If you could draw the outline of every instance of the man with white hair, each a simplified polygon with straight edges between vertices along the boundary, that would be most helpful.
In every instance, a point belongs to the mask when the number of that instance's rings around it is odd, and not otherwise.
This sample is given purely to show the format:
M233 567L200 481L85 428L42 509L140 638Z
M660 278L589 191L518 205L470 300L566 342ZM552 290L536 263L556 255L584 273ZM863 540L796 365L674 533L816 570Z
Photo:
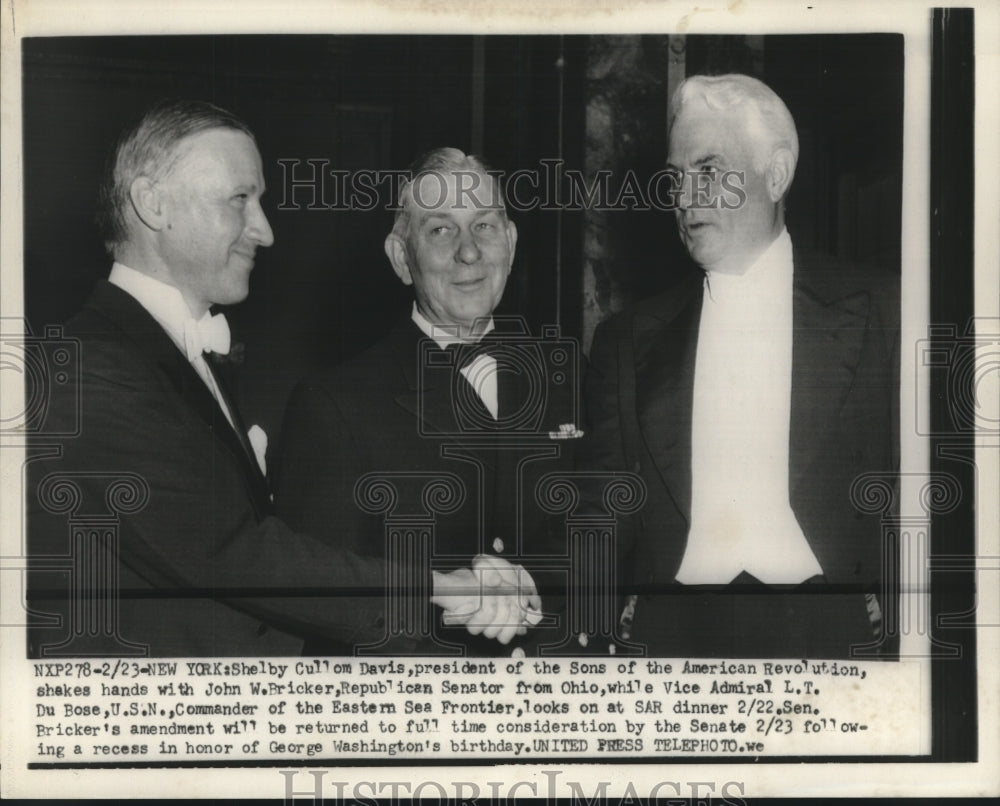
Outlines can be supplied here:
M672 99L668 167L678 177L676 217L681 240L697 268L664 295L642 302L597 327L584 394L589 428L582 463L588 468L640 472L649 490L645 510L620 529L625 632L655 655L849 657L853 647L876 643L883 606L876 595L883 566L880 522L852 506L851 484L862 472L894 473L898 467L898 278L871 268L850 267L796 250L785 226L785 205L798 158L798 139L792 117L779 97L760 81L743 75L693 76L680 85Z

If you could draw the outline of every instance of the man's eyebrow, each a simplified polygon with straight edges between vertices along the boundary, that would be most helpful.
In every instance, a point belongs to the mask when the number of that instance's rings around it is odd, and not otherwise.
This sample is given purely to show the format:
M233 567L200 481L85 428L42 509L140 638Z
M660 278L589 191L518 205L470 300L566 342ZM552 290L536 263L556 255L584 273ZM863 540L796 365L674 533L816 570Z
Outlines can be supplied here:
M713 163L720 163L724 161L722 156L718 154L712 153L697 159L693 164L696 166L701 166Z
M724 163L724 158L721 154L711 153L698 158L691 163L695 167L700 167L708 164L717 163ZM681 172L680 168L671 162L668 161L665 167L665 170Z
M443 208L445 209L425 210L416 218L420 226L431 222L443 221L449 223L455 220L455 215L451 208ZM501 207L483 207L475 209L473 220L479 220L491 214L501 215L503 210Z
M425 223L432 220L437 219L450 221L453 217L450 211L445 209L446 210L433 209L435 210L422 210L418 217L418 221L421 223Z

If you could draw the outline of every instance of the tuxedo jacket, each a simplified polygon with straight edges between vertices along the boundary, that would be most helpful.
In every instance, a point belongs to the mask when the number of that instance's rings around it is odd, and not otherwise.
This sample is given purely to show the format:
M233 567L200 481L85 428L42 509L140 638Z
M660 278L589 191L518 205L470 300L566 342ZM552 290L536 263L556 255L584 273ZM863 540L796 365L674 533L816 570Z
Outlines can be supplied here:
M93 638L111 630L128 647L156 656L264 655L299 654L306 633L351 641L377 636L382 625L381 597L361 597L353 607L344 607L340 597L356 589L381 591L386 571L382 564L348 554L328 544L292 531L273 515L267 484L249 446L235 405L228 401L238 429L234 430L206 385L163 329L133 297L102 280L81 312L66 325L65 336L79 347L79 382L53 386L44 430L33 439L28 462L28 546L33 565L28 585L35 628L29 629L29 654L88 653ZM109 575L117 577L117 612L95 626L81 623L81 607L72 591L71 573L88 563L100 569L104 552L114 549ZM79 543L78 529L96 524L118 536L113 541ZM64 483L73 486L77 501L67 508ZM118 493L107 492L114 478L119 478Z
M276 507L286 522L333 545L367 556L384 557L387 550L387 529L392 524L432 522L431 567L442 572L468 566L475 554L497 555L526 566L540 587L558 583L559 574L536 573L539 566L557 566L567 551L563 525L540 509L533 491L545 474L572 469L572 441L549 438L561 425L572 424L578 392L576 374L567 367L553 367L553 346L520 335L513 341L504 341L513 334L495 334L491 354L498 357L498 393L501 425L496 427L458 372L458 366L408 318L398 323L383 339L350 361L301 382L293 393L285 417L276 486ZM393 506L372 509L359 483L371 474L387 478L397 491ZM436 506L423 492L430 480L444 476L458 493L458 500ZM472 641L459 630L442 632L443 640L461 642L469 651L493 654L504 651L498 644ZM398 641L399 652L435 653L434 639L418 643ZM340 653L350 649L326 644L323 652ZM546 611L550 602L542 591Z
M899 279L872 268L864 271L796 252L794 258L793 301L793 347L789 460L791 507L829 584L874 591L882 573L880 517L862 514L851 502L852 482L862 473L875 472L892 474L898 471ZM642 511L619 526L621 564L625 589L639 593L663 592L675 579L686 547L692 496L691 451L694 372L703 290L703 273L692 272L674 288L605 321L595 331L585 389L588 431L580 450L584 467L640 473L648 491ZM747 412L744 427L752 429L761 412Z

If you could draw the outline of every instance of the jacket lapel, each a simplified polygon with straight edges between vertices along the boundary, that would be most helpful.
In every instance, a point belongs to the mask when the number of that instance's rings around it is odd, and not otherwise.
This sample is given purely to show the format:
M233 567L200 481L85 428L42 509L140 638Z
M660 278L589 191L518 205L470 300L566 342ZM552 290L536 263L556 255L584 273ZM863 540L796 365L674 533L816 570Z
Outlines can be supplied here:
M404 391L395 397L397 404L416 418L420 427L419 434L432 433L450 437L457 432L457 424L452 406L452 387L453 369L444 363L438 364L433 358L429 359L428 347L434 345L410 319L397 324L389 336L389 347L398 371L404 380Z
M223 431L227 438L227 446L233 454L241 463L245 473L253 488L255 506L260 514L271 514L273 510L267 481L258 463L254 449L249 440L247 427L242 417L227 379L211 359L207 357L207 363L216 381L217 386L232 416L234 427ZM241 449L237 451L228 437L233 436Z
M133 297L112 284L101 280L87 304L115 323L150 359L167 379L187 405L205 422L242 469L248 489L258 515L262 517L270 513L271 506L266 483L250 448L249 455L243 443L205 383L159 324ZM227 400L237 428L244 427L237 408L231 398ZM224 384L220 383L220 389L227 395Z
M429 355L428 348L435 346L412 321L408 319L396 325L389 337L389 347L399 374L403 377L404 389L395 399L397 404L414 418L414 432L448 442L463 443L469 440L463 433L455 414L455 368L445 363L439 363ZM464 379L459 375L458 380L464 383ZM441 351L434 350L435 355L439 355Z
M678 509L686 520L690 517L691 495L691 423L695 359L702 298L702 277L700 273L671 293L669 298L657 298L657 304L644 311L637 311L633 321L637 414L641 432L658 471Z
M834 426L852 385L861 353L870 305L868 292L855 292L842 297L837 293L835 281L825 287L822 276L810 274L796 256L793 297L793 355L790 437L789 454L791 499L794 503L797 489L813 461L826 433Z

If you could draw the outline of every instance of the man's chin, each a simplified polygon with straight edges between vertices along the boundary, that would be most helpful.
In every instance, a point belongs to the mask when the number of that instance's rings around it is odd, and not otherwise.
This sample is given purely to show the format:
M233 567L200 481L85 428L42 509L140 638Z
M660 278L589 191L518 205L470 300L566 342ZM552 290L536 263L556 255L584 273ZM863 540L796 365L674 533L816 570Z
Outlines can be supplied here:
M694 239L689 238L686 244L688 253L693 262L702 268L707 270L721 257L716 250L711 249L709 245Z
M220 293L217 298L212 305L230 306L239 304L246 300L249 295L249 287L241 289L232 289L224 293Z

